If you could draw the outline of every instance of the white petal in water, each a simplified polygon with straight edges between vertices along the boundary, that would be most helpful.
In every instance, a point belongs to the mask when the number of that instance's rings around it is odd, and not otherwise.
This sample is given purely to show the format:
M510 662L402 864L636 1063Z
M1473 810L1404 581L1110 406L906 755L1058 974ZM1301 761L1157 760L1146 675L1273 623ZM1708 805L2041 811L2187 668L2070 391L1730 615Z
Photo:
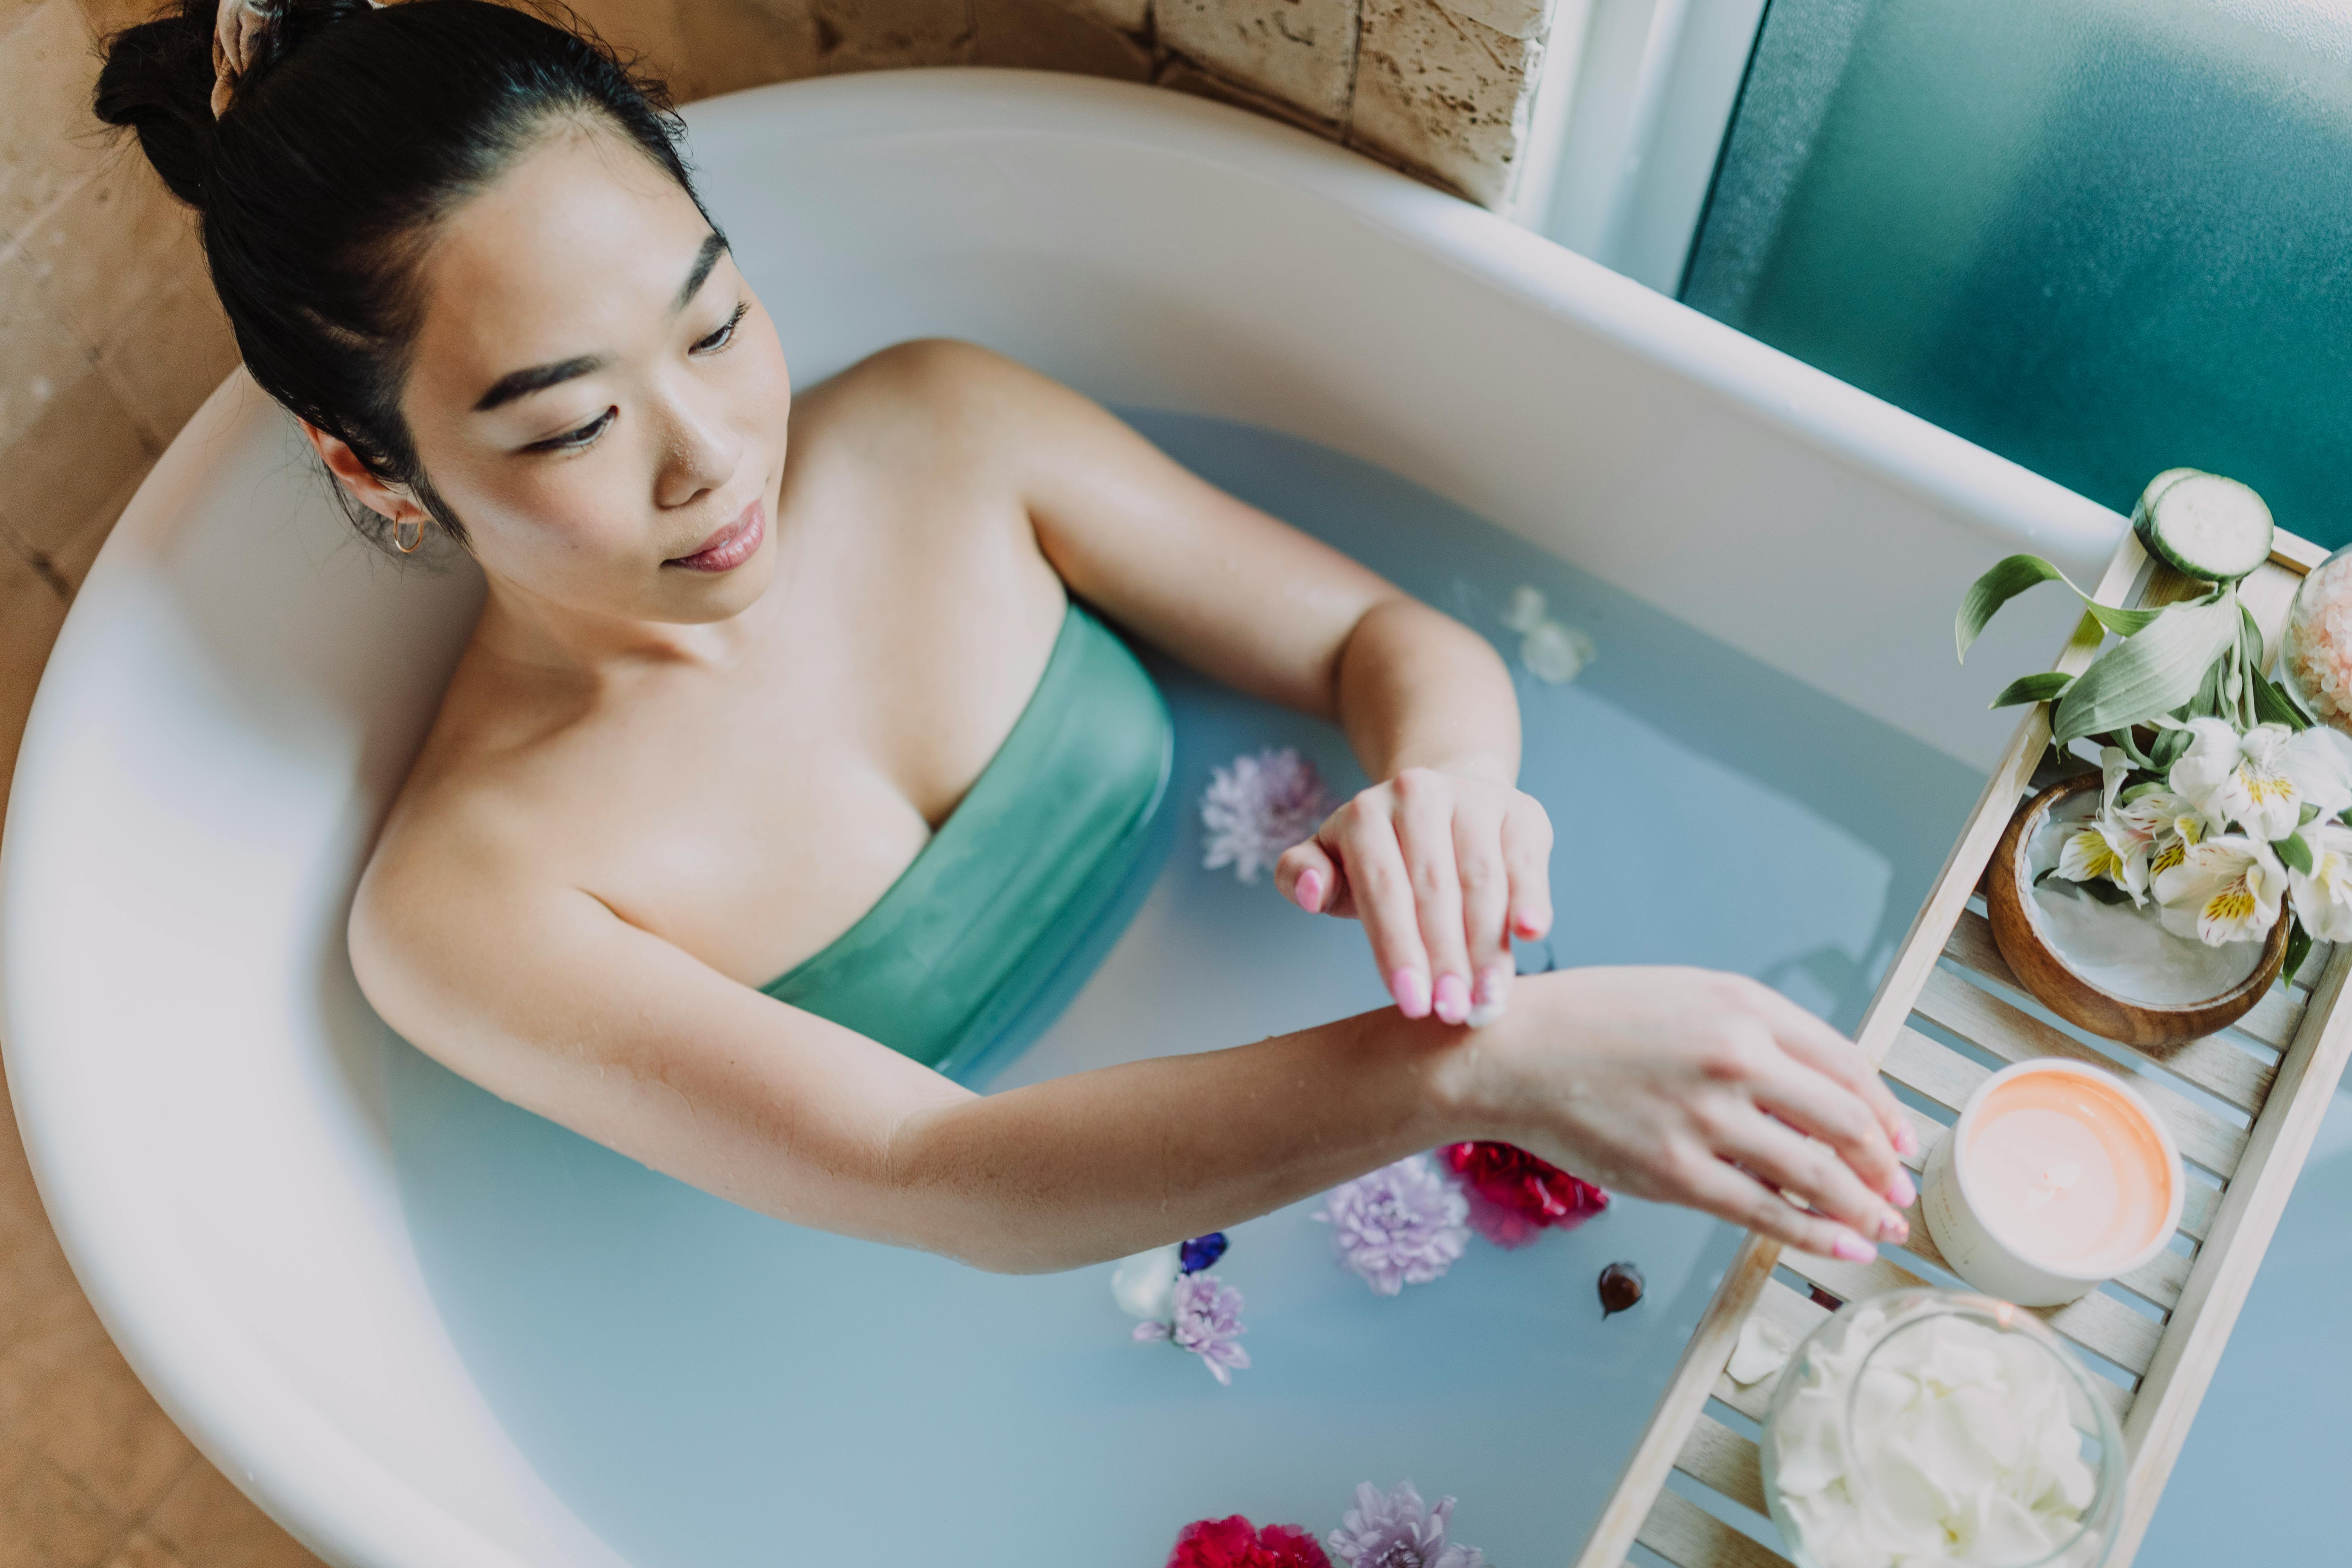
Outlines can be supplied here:
M1180 1247L1173 1243L1122 1260L1113 1271L1111 1291L1120 1309L1130 1316L1149 1321L1165 1320L1170 1314L1174 1284L1180 1274Z
M1552 621L1544 621L1527 633L1521 644L1520 659L1536 678L1551 684L1560 684L1573 679L1595 655L1594 645L1583 633Z
M1507 628L1524 634L1532 632L1547 619L1548 605L1545 595L1532 585L1521 584L1513 590L1501 616L1502 623Z
M1790 1340L1783 1331L1751 1313L1743 1325L1725 1372L1734 1383L1744 1386L1754 1384L1780 1371L1786 1364L1791 1351Z

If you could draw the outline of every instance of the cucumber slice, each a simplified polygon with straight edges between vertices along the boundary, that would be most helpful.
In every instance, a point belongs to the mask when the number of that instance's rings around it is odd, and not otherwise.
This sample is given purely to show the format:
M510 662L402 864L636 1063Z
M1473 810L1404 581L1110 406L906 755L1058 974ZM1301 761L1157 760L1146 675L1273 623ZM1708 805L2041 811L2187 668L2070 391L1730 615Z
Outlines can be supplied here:
M2219 584L2234 582L2263 565L2271 552L2274 525L2269 510L2255 490L2233 479L2193 469L2174 468L2160 474L2143 490L2131 519L2136 533L2150 552L2188 576Z

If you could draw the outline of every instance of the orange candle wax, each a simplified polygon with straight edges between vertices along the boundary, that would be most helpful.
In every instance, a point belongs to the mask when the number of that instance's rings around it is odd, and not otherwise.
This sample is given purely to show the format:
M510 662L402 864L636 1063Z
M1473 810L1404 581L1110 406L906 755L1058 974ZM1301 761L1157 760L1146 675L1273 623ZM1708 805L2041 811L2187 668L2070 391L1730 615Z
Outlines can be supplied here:
M1980 1217L2000 1240L2030 1261L2074 1273L2097 1276L2147 1248L2170 1208L2172 1163L2156 1131L2137 1105L2112 1088L2082 1072L2031 1071L1995 1086L1979 1108L1963 1152L1967 1185Z
M1994 1074L1973 1090L1956 1126L1931 1148L1923 1172L1922 1215L1948 1268L1979 1290L2025 1306L2059 1305L2147 1263L2168 1245L2184 1205L2187 1178L2170 1135L2150 1107L2112 1073L2083 1063L2045 1058L2015 1064Z

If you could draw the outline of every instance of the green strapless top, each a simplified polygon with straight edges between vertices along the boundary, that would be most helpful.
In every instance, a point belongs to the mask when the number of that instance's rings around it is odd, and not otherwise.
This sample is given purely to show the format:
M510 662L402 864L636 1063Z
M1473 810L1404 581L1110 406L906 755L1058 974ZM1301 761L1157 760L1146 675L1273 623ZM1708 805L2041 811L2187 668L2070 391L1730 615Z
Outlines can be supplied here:
M1144 847L1169 779L1172 733L1166 705L1148 674L1120 639L1073 600L1045 672L1013 729L961 802L877 903L833 944L762 988L765 994L860 1032L946 1073L966 1066L1039 994L1108 904Z

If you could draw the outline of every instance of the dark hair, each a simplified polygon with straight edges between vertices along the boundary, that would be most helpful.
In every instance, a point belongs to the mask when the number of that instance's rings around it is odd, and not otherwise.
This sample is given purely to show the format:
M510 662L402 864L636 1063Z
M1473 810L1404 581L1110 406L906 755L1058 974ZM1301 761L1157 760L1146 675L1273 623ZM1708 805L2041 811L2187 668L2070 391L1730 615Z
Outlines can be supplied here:
M565 26L488 0L409 0L379 8L362 0L280 0L261 56L216 121L210 108L215 0L181 0L178 7L110 37L94 99L100 120L134 130L143 152L175 196L199 210L207 266L249 374L288 410L345 442L377 478L405 486L460 544L465 532L424 476L398 402L423 302L412 274L427 230L563 119L600 115L694 195L666 91L572 18ZM355 526L381 544L384 521L345 498Z

